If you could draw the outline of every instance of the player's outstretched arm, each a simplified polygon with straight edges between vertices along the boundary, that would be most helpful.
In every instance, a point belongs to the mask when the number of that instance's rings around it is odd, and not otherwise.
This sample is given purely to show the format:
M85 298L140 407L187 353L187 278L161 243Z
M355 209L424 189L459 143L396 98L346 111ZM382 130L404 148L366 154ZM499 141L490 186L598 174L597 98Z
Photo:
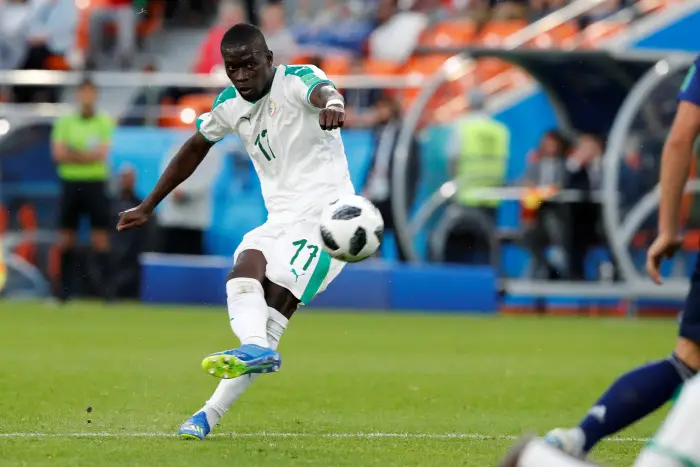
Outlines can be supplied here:
M691 102L681 100L670 132L665 143L662 154L660 181L660 198L658 227L659 231L658 237L650 247L647 256L647 271L654 282L661 283L660 266L662 260L673 256L681 244L680 232L680 217L683 192L688 178L695 140L700 134L700 107Z
M319 116L319 124L323 130L334 130L343 127L345 119L344 97L329 83L321 83L314 88L309 97L309 102L316 107L322 109Z
M158 204L180 184L191 175L206 156L213 144L206 140L199 131L188 139L173 158L159 179L155 187L139 206L120 213L117 227L118 231L139 227L146 223Z

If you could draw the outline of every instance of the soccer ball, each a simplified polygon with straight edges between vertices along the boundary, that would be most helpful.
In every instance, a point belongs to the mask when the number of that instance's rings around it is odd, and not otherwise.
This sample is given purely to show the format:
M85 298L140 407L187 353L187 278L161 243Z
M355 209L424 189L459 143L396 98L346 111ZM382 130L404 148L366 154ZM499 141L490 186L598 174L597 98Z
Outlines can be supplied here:
M321 217L320 228L320 233L323 249L334 258L346 262L358 262L363 260L375 253L379 247L383 236L384 224L382 217L378 209L368 200L360 196L351 195L343 197L330 205L325 209Z

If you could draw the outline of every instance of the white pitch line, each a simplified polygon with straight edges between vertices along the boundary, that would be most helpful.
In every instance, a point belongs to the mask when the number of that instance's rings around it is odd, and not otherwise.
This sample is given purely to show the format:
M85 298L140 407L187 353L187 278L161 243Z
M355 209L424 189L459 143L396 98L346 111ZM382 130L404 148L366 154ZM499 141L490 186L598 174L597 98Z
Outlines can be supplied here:
M324 438L359 438L363 439L378 438L431 439L444 439L515 440L521 437L513 435L488 435L473 433L446 433L442 434L420 433L383 433L379 432L357 433L296 433L274 432L259 432L257 433L220 433L208 435L212 438ZM104 432L86 433L45 433L17 432L15 433L0 433L0 438L125 438L173 438L178 436L174 433L108 433ZM636 437L613 437L606 440L617 442L647 442L650 438Z

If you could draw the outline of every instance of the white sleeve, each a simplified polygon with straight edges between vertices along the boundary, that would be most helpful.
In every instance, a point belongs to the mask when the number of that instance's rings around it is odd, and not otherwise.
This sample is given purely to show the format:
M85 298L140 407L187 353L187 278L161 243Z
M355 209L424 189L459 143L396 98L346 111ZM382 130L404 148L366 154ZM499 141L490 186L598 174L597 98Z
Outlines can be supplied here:
M220 94L214 102L211 111L203 114L197 118L196 123L197 129L204 138L211 143L216 143L225 137L225 136L234 132L232 127L227 121L225 110L228 101L236 98L236 93L235 88L229 87Z
M324 83L328 83L334 86L332 82L322 70L315 66L311 65L306 65L294 66L290 65L285 67L285 80L291 88L292 98L298 102L307 105L311 105L310 101L310 97L313 90L317 86Z

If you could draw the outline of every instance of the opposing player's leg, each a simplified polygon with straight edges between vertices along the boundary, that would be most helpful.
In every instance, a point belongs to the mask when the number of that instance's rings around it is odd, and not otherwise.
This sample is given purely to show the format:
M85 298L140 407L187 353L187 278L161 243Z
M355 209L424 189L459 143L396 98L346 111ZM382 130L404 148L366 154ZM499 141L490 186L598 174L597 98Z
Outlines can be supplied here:
M254 249L248 249L239 254L234 267L228 277L226 282L227 302L231 328L241 343L241 347L212 354L204 359L201 366L207 373L218 378L229 379L248 374L273 372L278 370L281 364L281 359L278 353L270 347L267 335L267 326L269 315L263 284L267 281L265 276L267 262L262 252Z
M178 434L182 439L204 439L241 395L259 376L258 374L249 374L232 379L222 380L211 397L202 408L198 411L180 427ZM271 349L276 350L282 335L288 326L288 318L274 308L268 308L269 317L266 327L266 332L268 344Z
M691 288L682 314L678 340L673 353L667 358L641 366L621 376L612 385L598 400L577 427L566 429L556 429L547 434L545 440L573 455L584 456L604 437L611 435L645 417L669 401L685 381L693 377L700 369L700 261L695 267L691 282Z

